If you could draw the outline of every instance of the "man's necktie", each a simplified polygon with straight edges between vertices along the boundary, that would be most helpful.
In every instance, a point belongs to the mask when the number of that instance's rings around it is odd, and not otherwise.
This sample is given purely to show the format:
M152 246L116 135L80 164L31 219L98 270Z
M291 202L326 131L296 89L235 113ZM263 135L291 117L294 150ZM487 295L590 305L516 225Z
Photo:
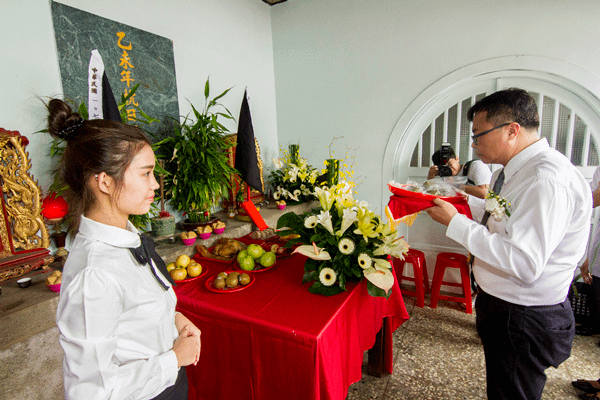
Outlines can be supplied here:
M504 176L504 170L502 169L499 174L495 182L494 183L492 190L498 196L503 186L505 174ZM481 221L481 224L485 226L486 225L488 220L491 213L488 211L486 211Z
M492 191L498 196L503 186L505 176L503 168L499 174L493 186ZM471 274L471 285L474 292L477 292L477 286L473 272L472 267L474 262L474 258L473 254L469 254L469 266L471 271L470 276ZM482 225L486 226L488 220L492 212L486 211L483 216L481 223Z
M151 271L158 283L165 291L169 288L157 274L155 268L152 267L151 259L154 263L154 264L162 274L171 284L175 286L175 283L168 271L163 260L156 251L153 239L149 236L145 235L140 235L141 245L136 248L128 248L136 260L142 265L148 264Z

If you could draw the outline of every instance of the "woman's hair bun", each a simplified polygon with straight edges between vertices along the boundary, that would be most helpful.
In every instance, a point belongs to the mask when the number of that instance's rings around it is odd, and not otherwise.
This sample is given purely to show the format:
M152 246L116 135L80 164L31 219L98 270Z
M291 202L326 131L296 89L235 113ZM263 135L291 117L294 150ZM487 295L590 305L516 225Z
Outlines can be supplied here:
M74 113L69 105L60 99L51 99L47 106L49 111L48 122L48 129L50 134L54 137L66 140L80 127L82 126L84 121L78 113Z

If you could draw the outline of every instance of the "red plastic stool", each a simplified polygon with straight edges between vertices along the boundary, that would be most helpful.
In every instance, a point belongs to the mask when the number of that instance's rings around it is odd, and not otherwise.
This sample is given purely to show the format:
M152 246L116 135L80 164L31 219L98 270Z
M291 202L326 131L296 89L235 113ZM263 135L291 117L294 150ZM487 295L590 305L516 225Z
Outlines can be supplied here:
M472 309L471 289L468 262L467 256L458 253L442 252L437 255L437 257L432 285L430 308L436 308L439 300L443 300L464 303L466 308L466 313L471 314ZM445 270L448 268L457 268L461 270L461 283L443 281ZM463 291L463 297L440 295L440 290L442 285L462 287Z
M424 252L414 249L409 249L403 261L394 257L394 268L396 272L396 277L399 286L401 285L403 280L415 282L415 291L411 291L401 288L401 293L404 294L417 297L417 307L424 307L424 299L425 293L429 292L429 281ZM404 268L407 263L412 265L414 277L408 277L404 275Z

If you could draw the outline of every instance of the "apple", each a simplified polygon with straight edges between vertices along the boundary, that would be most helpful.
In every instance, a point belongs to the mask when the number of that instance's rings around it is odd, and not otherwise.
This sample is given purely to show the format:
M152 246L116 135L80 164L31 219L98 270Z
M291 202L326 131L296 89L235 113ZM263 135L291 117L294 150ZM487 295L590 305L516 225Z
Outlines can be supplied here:
M192 261L188 266L187 269L187 273L189 277L195 277L199 276L202 272L202 266L196 262Z
M178 256L175 262L175 266L179 268L187 268L191 261L190 257L184 254L182 254Z
M266 252L260 257L258 262L264 267L268 268L274 265L276 260L276 254L270 251Z
M257 259L261 257L264 253L264 250L260 245L256 244L249 244L246 250L248 255L252 257L253 259Z
M169 272L174 269L176 268L176 266L174 262L169 262L171 263L168 263L166 267L168 272Z
M236 258L239 264L240 263L241 265L240 261L243 257L244 258L248 256L248 254L246 250L243 250L239 251Z
M253 258L251 256L247 256L238 261L239 265L242 270L249 271L253 270L255 266L255 262Z
M173 280L178 281L185 279L187 276L187 272L185 268L174 268L170 273Z

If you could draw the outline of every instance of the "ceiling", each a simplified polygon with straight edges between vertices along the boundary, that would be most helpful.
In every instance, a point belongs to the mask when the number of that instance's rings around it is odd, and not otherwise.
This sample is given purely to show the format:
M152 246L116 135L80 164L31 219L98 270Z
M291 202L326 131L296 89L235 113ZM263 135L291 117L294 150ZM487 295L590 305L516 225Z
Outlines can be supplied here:
M288 0L264 0L262 1L272 6L276 4L281 3L286 1Z

